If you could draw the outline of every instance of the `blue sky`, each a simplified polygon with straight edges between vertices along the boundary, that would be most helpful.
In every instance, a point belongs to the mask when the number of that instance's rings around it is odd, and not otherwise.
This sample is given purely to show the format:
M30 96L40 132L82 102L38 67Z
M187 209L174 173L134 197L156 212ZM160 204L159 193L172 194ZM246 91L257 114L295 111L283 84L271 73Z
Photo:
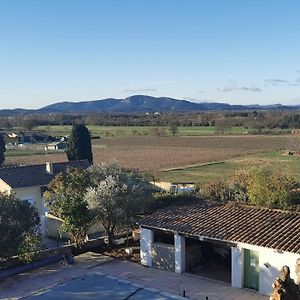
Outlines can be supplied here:
M252 0L84 0L0 0L0 108L37 108L59 101L80 101L113 97L124 98L134 94L146 94L156 96L167 96L199 102L225 102L235 104L300 104L300 1Z

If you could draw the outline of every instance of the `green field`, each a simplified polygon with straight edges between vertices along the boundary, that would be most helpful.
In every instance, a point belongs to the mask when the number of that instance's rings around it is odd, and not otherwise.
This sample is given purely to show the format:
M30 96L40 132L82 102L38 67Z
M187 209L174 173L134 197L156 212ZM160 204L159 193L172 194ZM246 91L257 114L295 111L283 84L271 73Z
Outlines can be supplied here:
M99 136L102 138L125 137L140 136L156 136L160 134L163 136L172 136L172 135L168 127L144 126L107 126L87 125L88 128L93 136ZM213 126L188 126L184 127L178 127L178 131L177 136L200 136L220 134L217 127ZM41 126L35 127L34 131L44 131L51 135L64 136L69 134L71 130L71 126L65 126ZM239 127L232 127L224 130L223 134L235 135L236 134L252 134L256 131L253 129L246 129L241 126ZM273 134L283 134L289 132L286 130L274 129L270 131Z
M163 177L164 180L174 182L194 182L201 183L216 179L221 179L228 180L238 170L248 169L253 166L267 166L271 168L278 168L284 171L288 171L290 173L300 182L300 157L292 155L284 155L285 153L281 151L273 151L269 152L264 152L245 156L233 159L222 161L206 163L198 166L194 166L185 168L181 168L165 171Z

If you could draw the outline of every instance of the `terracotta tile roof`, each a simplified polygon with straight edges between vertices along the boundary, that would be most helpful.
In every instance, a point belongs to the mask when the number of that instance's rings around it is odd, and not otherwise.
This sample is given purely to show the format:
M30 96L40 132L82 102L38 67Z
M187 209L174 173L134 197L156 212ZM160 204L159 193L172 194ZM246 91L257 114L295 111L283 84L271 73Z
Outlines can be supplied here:
M5 167L0 168L0 178L6 183L13 188L18 188L36 186L44 186L48 185L53 178L59 173L66 171L67 167L80 168L87 168L91 165L87 160L68 162L56 163L52 163L53 169L53 174L46 172L46 164L32 165L23 166Z
M140 221L142 227L161 229L186 235L220 240L234 243L238 242L275 249L281 251L286 251L300 254L300 212L295 212L269 209L250 206L228 204L224 205L208 203L201 201L187 203L187 202L168 207L152 214Z

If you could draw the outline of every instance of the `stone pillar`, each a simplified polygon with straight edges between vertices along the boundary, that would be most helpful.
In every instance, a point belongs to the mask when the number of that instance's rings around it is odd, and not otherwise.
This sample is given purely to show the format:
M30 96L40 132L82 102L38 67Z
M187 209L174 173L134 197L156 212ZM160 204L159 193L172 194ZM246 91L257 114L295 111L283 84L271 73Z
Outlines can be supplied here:
M174 235L175 249L175 271L176 273L180 273L185 272L185 237L177 234Z
M140 241L140 250L141 264L145 266L151 267L152 265L152 244L154 240L154 233L152 230L143 228L141 226Z
M231 247L231 259L232 257L231 266L231 283L232 287L239 288L243 288L243 284L244 278L243 279L244 269L244 260L243 249L239 249L238 247Z

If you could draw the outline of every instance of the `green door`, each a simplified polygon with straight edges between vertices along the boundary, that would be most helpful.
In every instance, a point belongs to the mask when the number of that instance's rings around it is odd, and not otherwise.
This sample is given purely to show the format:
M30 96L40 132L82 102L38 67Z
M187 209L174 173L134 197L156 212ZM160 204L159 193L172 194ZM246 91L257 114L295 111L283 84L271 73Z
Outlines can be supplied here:
M244 249L244 287L245 287L259 291L259 253L256 251L251 250L247 249Z

